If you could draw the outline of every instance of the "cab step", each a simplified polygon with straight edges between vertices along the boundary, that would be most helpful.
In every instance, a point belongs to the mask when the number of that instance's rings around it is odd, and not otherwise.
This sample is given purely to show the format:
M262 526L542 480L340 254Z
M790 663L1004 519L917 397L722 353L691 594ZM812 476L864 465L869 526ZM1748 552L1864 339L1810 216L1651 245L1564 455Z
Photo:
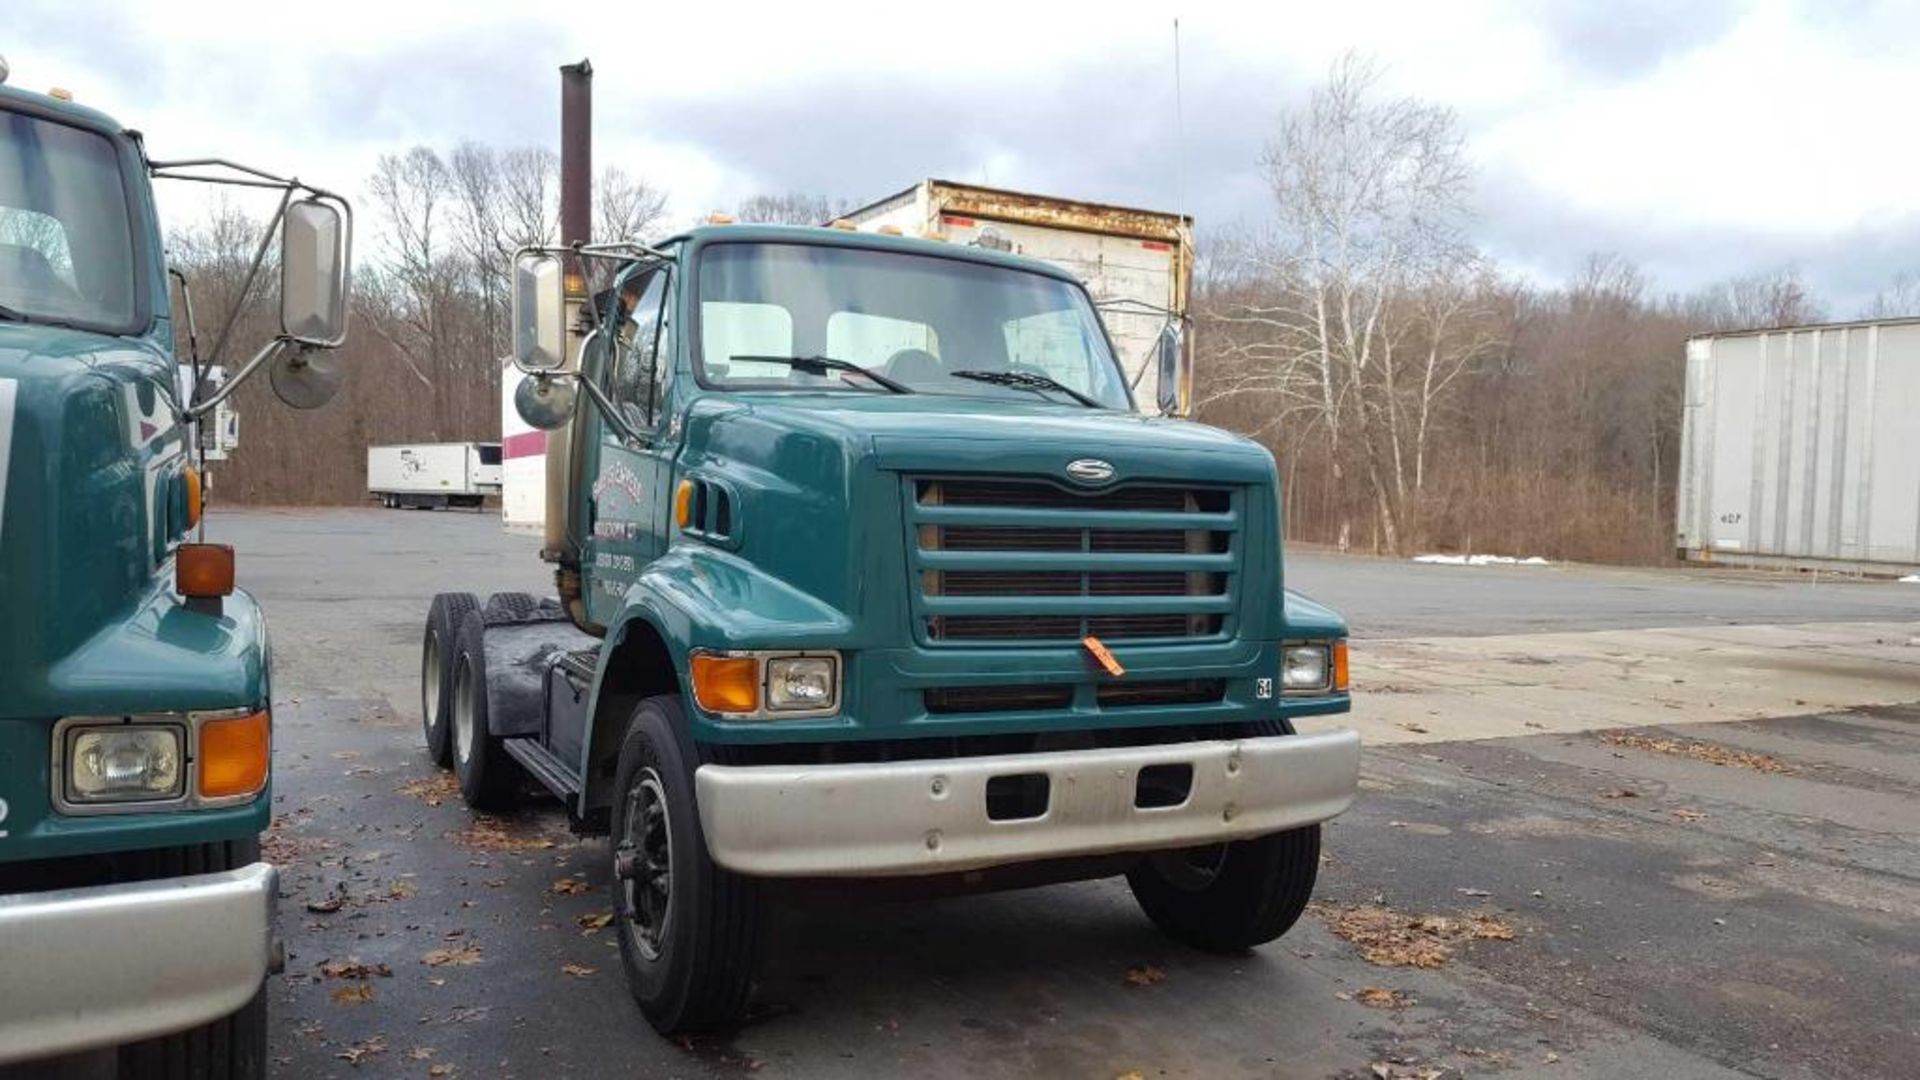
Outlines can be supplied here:
M515 759L543 786L563 800L570 800L578 796L581 790L580 780L575 770L533 738L507 738L502 744L507 753Z

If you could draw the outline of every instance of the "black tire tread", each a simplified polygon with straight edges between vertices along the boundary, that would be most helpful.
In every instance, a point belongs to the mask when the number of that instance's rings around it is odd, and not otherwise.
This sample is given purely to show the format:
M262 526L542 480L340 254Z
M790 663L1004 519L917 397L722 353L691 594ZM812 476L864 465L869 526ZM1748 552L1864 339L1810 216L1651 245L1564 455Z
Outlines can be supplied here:
M481 614L476 610L463 618L456 640L456 654L467 658L476 681L474 746L464 771L460 766L458 753L452 754L464 801L473 809L494 812L505 810L512 805L522 777L521 767L503 748L501 739L488 732L484 636L486 627ZM449 739L457 738L457 732L450 723Z
M423 734L430 756L436 765L444 768L452 766L451 724L450 720L451 700L448 692L457 642L457 633L467 614L479 608L479 601L474 594L461 592L435 594L427 616L427 631L423 631L422 646L424 651L426 632L438 630L441 642L439 682L442 687L437 717L424 716L424 687L422 698Z

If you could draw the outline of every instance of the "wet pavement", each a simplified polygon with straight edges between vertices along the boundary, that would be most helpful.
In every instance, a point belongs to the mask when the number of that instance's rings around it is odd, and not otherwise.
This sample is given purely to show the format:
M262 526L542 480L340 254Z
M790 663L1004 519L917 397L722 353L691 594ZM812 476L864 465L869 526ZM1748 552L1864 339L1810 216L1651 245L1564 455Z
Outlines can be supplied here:
M1170 1076L1450 1077L1459 1075L1885 1077L1908 1071L1920 1045L1920 706L1900 705L1711 724L1666 711L1663 726L1369 747L1358 806L1329 827L1317 907L1283 940L1238 958L1193 954L1156 935L1117 880L922 903L818 895L781 905L750 1022L730 1039L673 1043L652 1034L625 993L611 931L595 925L608 908L605 842L572 838L557 804L529 793L515 813L476 818L420 748L414 693L420 620L431 592L454 587L539 589L546 576L527 537L501 537L487 516L376 512L228 513L213 537L240 544L240 577L270 612L278 666L275 825L267 849L284 867L280 918L289 964L271 983L276 1071L285 1076Z

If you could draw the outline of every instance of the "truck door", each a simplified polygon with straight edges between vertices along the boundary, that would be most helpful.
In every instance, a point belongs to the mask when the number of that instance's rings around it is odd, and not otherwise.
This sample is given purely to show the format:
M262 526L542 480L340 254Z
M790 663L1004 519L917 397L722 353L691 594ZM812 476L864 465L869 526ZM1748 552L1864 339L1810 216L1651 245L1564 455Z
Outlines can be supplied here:
M671 312L672 274L660 267L628 281L621 291L634 299L611 329L615 336L610 357L601 374L603 390L631 428L643 437L638 445L627 443L609 423L598 424L599 458L589 500L591 529L588 539L588 615L594 622L609 626L623 603L627 589L641 570L666 550L671 503L672 463L675 450L665 419L666 377L672 367Z

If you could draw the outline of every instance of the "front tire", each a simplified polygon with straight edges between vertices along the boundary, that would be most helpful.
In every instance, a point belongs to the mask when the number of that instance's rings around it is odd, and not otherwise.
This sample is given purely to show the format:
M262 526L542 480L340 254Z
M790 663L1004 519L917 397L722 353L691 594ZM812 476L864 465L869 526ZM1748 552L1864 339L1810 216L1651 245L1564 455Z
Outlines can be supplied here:
M468 613L478 609L478 599L471 593L440 593L433 598L428 612L422 647L421 680L421 710L424 742L433 761L443 768L452 765L450 686L458 631Z
M1126 875L1131 890L1143 911L1164 933L1194 948L1214 953L1237 953L1280 937L1297 921L1311 897L1319 863L1321 827L1315 824L1276 834L1204 848L1154 854Z
M764 934L760 888L753 881L717 866L709 856L698 816L693 780L697 763L691 743L682 738L686 723L679 695L664 695L643 701L633 713L619 756L609 843L619 944L628 987L649 1023L664 1036L735 1026L744 1013Z
M501 739L490 734L484 640L485 624L479 611L468 612L459 625L452 677L451 737L454 769L466 804L477 810L500 811L510 807L522 776L518 763L504 750Z

